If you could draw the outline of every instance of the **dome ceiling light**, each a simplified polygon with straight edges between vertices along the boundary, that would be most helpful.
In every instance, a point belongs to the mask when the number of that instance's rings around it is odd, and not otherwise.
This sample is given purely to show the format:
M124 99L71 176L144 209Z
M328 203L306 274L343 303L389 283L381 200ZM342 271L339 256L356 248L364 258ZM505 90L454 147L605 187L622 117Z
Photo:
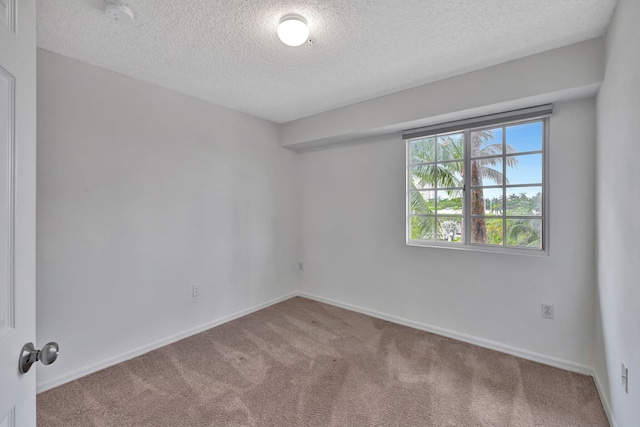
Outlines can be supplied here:
M309 28L306 20L302 16L291 14L285 16L281 19L277 29L278 36L283 43L289 46L299 46L305 43L313 43L313 40L309 38Z
M104 0L104 6L106 14L111 18L118 22L126 24L133 24L135 20L134 12L131 7L127 4L121 1L117 0Z

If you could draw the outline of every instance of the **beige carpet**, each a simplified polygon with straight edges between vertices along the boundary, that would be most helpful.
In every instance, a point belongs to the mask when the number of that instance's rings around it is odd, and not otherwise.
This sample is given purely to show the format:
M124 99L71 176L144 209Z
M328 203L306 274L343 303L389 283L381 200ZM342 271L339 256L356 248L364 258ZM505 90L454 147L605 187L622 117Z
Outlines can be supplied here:
M284 302L38 395L38 423L39 427L142 426L443 426L604 426L608 425L592 378L539 364L301 298L294 298Z

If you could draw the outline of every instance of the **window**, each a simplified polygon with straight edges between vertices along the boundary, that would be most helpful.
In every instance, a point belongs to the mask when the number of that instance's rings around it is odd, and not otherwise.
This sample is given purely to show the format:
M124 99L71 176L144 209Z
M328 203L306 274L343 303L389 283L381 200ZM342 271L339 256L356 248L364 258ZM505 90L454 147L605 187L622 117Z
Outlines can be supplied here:
M407 145L407 241L408 245L435 246L531 254L545 254L548 246L545 155L548 121L553 106L544 106L408 131L403 135Z

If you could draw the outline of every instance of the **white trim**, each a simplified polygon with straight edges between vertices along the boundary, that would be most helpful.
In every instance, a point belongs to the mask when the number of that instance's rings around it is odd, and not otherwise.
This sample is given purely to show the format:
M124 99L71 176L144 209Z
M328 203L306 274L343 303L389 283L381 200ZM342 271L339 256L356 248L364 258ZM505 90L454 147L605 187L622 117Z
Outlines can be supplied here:
M592 375L599 395L606 415L608 419L609 423L611 427L618 427L616 422L608 399L604 391L604 389L597 373L594 368Z
M4 424L6 421L6 426L9 427L15 427L15 406L13 406L6 415L5 418L0 421L0 424Z
M338 307L402 325L454 339L460 341L508 354L547 365L586 375L593 376L594 372L592 367L574 362L514 347L497 342L450 330L390 315L362 307L340 302L327 298L303 292L299 292L299 296Z
M544 105L531 107L489 115L482 116L433 125L415 129L410 129L403 132L403 139L413 139L426 138L442 134L457 133L461 127L466 129L492 127L498 124L500 125L552 116L553 112L553 103Z
M405 244L409 247L421 247L443 249L448 249L478 252L487 252L499 254L518 255L541 257L545 257L549 255L548 253L542 250L522 247L512 247L494 246L478 244L470 244L454 243L442 241L437 241L415 240L408 239ZM486 217L490 219L500 219L504 217ZM540 219L531 217L531 219ZM410 231L408 226L407 228L408 232ZM513 217L506 217L509 219Z
M16 0L8 0L4 8L4 19L1 19L0 22L4 23L7 28L13 33L16 33L15 28L16 30L15 22L16 24ZM0 2L1 5L4 2Z
M295 291L260 304L247 308L195 327L182 332L156 341L126 352L109 358L97 363L84 367L63 375L37 383L37 393L43 392L106 368L131 359L151 351L220 325L247 315L278 303L289 299L298 295Z
M0 65L0 77L6 78L8 92L7 107L8 111L7 124L7 134L0 136L3 139L6 135L7 142L7 146L0 149L6 150L7 158L7 168L5 180L6 184L6 205L0 208L6 210L6 223L0 225L5 227L7 239L6 245L7 257L5 260L7 267L6 283L2 283L3 288L6 284L6 311L4 328L0 328L0 336L6 336L14 330L15 326L15 291L16 287L15 282L15 216L16 168L15 108L16 98L15 77Z

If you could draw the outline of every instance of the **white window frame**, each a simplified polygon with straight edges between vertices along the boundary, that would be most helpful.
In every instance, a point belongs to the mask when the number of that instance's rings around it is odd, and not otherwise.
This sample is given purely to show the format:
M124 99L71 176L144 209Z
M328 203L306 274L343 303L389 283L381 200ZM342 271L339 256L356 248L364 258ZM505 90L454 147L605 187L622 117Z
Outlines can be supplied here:
M545 106L544 114L535 115L535 111L543 107L534 107L527 117L509 120L509 116L514 117L523 117L518 115L522 110L440 125L432 126L421 129L410 130L403 133L406 152L406 214L405 218L406 230L406 245L411 246L440 248L535 256L545 256L549 254L550 239L549 202L550 198L549 185L549 154L550 118L552 106ZM542 248L510 247L476 243L471 242L471 221L473 217L471 213L471 184L471 144L470 133L480 130L493 129L503 127L502 137L503 149L501 155L489 156L502 159L503 176L506 176L506 157L530 154L542 154L542 217ZM411 154L410 149L412 140L435 136L464 133L465 140L464 155L464 165L463 212L462 216L463 230L462 242L431 241L411 239ZM543 126L543 136L542 151L522 152L507 154L504 149L506 137L505 127L510 126L536 122L541 122ZM541 186L537 184L506 184L501 185L485 186L491 188L501 188L503 192L504 210L502 215L490 218L503 220L503 242L507 242L506 235L507 231L506 226L506 219L538 219L538 217L512 216L506 216L506 194L509 187ZM434 220L437 221L438 216L437 209L434 213ZM444 132L437 132L438 129L444 129Z

